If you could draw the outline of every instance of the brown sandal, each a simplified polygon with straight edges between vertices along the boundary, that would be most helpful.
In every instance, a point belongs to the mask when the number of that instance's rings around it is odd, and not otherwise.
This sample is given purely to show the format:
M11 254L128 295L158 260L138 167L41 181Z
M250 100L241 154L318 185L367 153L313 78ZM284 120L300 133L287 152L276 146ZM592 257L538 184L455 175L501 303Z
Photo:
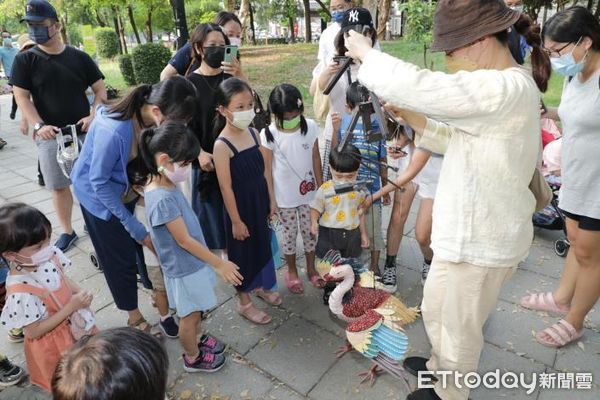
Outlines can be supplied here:
M263 325L270 323L272 319L268 314L263 311L258 309L254 306L252 301L245 305L241 305L238 301L237 306L237 312L242 316L248 320L256 324Z
M152 335L156 338L160 340L164 340L164 335L160 332L152 332L152 325L146 321L144 317L140 317L138 320L132 323L132 322L128 320L127 325L132 328L140 330L144 332Z

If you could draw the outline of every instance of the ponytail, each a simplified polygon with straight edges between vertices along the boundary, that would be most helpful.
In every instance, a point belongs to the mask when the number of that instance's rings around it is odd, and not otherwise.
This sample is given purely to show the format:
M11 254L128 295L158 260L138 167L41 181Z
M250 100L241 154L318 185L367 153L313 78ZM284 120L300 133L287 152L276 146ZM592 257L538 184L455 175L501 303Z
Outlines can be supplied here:
M145 172L143 175L147 177L150 175L158 175L158 167L155 160L153 152L151 152L150 147L150 143L154 137L156 133L157 128L147 128L142 131L139 142L138 147L138 152L141 157L143 161L143 168L139 173Z
M131 186L144 186L148 184L150 176L158 173L156 164L154 158L149 149L149 143L152 139L155 133L155 128L149 128L142 131L138 145L138 156L129 161L127 165L127 173L128 181Z
M197 92L195 87L190 81L183 77L179 76L173 76L154 85L145 84L137 86L133 89L124 97L108 107L108 113L111 114L111 118L122 121L133 119L135 117L142 126L141 108L146 104L151 104L157 106L166 119L174 120L187 121L193 117L196 111L197 103Z
M146 103L148 98L152 92L152 85L147 84L143 84L134 88L124 97L108 107L109 114L117 115L112 118L123 121L132 119L134 116L141 122L141 108Z
M528 45L532 47L531 58L533 77L537 85L541 92L546 92L551 74L551 66L548 54L542 50L542 44L541 31L539 25L534 24L530 17L525 14L521 14L519 20L514 24L514 28L518 33L524 37Z

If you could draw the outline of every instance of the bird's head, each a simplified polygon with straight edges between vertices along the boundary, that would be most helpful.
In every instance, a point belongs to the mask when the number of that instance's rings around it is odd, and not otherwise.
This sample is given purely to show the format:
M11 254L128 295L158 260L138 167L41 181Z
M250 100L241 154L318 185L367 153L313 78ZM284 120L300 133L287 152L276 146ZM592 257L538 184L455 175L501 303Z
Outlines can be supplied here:
M325 280L331 282L335 282L344 280L348 276L353 275L353 270L351 265L347 264L341 264L339 265L333 265L330 270L325 276Z

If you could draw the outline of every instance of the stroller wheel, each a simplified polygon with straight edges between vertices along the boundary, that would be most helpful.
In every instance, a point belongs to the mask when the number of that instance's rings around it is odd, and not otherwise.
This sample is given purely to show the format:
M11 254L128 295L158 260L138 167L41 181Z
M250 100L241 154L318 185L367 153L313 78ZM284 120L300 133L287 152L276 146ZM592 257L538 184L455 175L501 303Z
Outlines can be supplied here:
M94 267L100 271L104 270L103 269L97 257L95 252L91 252L89 255L90 261Z
M556 239L554 246L555 252L558 256L563 257L565 257L570 247L570 243L565 239L558 239L557 241Z

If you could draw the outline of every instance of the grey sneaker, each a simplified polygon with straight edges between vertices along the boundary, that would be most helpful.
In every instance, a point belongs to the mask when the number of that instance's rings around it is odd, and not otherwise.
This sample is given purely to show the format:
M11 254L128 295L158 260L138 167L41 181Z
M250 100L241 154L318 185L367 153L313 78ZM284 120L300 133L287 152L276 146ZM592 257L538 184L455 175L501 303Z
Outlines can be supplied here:
M390 293L395 293L397 289L397 273L395 265L385 265L384 270L382 276L382 282L386 291Z
M226 349L226 345L214 337L205 333L200 339L199 344L198 342L198 347L201 352L207 352L218 355L224 353Z
M215 372L219 370L224 366L225 362L225 356L221 354L220 355L207 352L200 352L198 358L191 363L187 362L185 355L183 356L184 364L184 370L187 372L209 372L207 373Z
M26 372L18 366L13 364L8 358L4 358L0 360L0 387L5 387L12 386L17 384L26 376Z
M421 281L422 285L424 285L427 278L428 274L430 270L431 265L424 262L422 266L421 277Z

